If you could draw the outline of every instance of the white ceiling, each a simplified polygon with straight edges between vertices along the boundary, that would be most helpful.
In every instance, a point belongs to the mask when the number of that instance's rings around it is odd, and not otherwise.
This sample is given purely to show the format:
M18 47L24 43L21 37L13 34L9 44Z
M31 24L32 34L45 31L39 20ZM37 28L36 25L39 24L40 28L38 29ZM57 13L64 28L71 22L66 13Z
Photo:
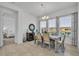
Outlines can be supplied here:
M75 2L16 2L17 3L12 3L14 4L22 9L26 12L32 15L37 17L42 16L46 14L52 13L61 9L65 8L76 5L76 3ZM44 5L41 7L41 3Z

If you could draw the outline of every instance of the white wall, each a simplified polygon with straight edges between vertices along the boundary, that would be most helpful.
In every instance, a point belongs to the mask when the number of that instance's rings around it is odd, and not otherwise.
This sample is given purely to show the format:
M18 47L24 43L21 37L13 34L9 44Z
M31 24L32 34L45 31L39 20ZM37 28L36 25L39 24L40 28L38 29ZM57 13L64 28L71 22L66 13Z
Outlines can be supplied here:
M2 38L3 40L2 29L2 25L1 14L1 8L0 10L0 46L1 48L3 44L2 40L3 42Z
M18 19L17 20L18 22L16 26L17 30L16 29L17 33L16 37L17 35L16 40L15 42L18 43L18 44L23 42L23 34L26 30L26 29L30 23L36 24L35 25L37 28L36 23L37 25L37 19L36 18L32 16L27 13L23 12L24 11L14 5L7 3L0 3L0 5L10 8L14 10L18 11ZM26 28L25 26L26 24Z
M79 47L79 2L78 4L78 49Z

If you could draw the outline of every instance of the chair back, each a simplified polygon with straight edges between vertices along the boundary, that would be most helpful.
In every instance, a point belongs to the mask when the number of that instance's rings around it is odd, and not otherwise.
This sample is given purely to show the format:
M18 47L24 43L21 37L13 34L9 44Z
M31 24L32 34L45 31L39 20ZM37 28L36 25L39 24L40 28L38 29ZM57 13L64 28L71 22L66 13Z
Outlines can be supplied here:
M36 35L39 40L41 40L41 34L39 33Z
M43 40L45 41L49 41L49 34L47 33L43 33Z

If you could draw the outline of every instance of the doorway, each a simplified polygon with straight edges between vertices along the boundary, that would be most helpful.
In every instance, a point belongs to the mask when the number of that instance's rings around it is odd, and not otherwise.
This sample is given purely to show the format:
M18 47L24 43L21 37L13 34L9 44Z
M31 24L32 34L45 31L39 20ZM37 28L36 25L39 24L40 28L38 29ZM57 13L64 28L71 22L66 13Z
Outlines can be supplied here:
M16 40L17 28L16 30L17 26L16 28L17 22L17 11L10 9L6 7L2 7L4 6L0 7L1 9L1 16L2 26L1 30L2 28L2 39L3 45L7 45L14 44Z

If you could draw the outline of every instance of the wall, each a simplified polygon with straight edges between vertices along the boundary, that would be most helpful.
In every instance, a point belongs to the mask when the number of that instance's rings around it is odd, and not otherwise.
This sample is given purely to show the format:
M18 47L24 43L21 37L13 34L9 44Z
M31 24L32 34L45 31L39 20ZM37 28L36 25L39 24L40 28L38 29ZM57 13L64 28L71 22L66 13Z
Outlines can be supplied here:
M3 44L2 40L3 42L2 38L3 40L2 29L2 25L1 14L1 7L0 9L0 46L1 48Z
M36 23L37 25L37 19L36 18L32 16L27 13L23 12L24 11L14 5L7 3L0 3L0 5L3 5L1 6L7 7L16 11L17 11L18 15L17 14L18 17L16 21L17 21L16 28L16 38L15 42L19 44L23 42L23 33L25 33L27 28L29 27L27 26L31 23L34 23L37 28Z
M78 49L79 47L79 2L78 4Z

